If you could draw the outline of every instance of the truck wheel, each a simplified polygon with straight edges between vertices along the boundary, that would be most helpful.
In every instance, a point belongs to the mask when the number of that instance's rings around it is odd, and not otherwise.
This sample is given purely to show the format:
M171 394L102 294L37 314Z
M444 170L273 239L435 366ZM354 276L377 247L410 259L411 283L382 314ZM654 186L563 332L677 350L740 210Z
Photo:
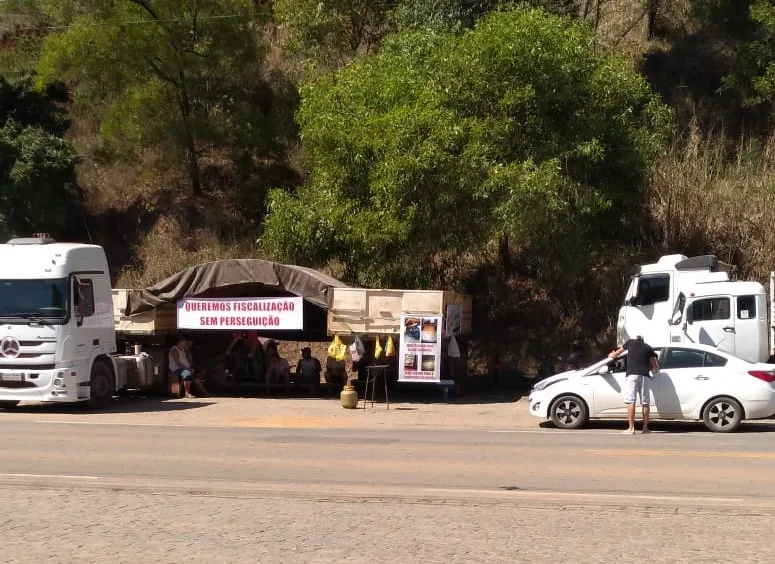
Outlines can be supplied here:
M0 409L11 409L17 406L19 402L19 401L8 400L6 401L0 401Z
M113 378L110 368L103 362L95 362L92 368L90 380L90 397L88 401L90 408L96 410L108 408L112 401L114 393Z

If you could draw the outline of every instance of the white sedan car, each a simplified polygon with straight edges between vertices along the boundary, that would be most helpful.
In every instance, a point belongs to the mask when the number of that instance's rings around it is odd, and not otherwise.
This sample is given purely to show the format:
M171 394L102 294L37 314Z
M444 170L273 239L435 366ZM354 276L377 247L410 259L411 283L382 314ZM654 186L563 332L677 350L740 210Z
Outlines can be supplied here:
M709 346L682 343L655 348L659 358L660 370L651 381L651 419L674 420L702 420L708 429L717 432L731 432L738 428L742 421L771 417L775 412L775 364L753 364ZM615 360L606 358L587 368L560 373L538 382L531 391L529 398L529 413L540 418L551 419L557 428L572 429L580 427L590 418L626 419L623 390L626 373L626 353Z

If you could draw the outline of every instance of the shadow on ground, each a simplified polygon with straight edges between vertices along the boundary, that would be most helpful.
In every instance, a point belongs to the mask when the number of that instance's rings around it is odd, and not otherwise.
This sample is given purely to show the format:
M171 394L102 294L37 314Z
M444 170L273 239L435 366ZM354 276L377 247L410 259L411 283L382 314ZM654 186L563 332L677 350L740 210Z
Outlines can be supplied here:
M392 382L389 387L388 394L390 403L419 404L455 404L459 405L474 404L495 404L516 403L519 399L528 395L530 388L524 385L499 387L490 385L478 385L470 381L465 381L456 389L447 389L447 395L444 394L444 388L434 383L410 383ZM374 395L375 403L385 403L385 398L384 384L378 381ZM353 384L361 400L364 396L365 388L365 382L357 379ZM370 388L369 393L369 402L372 394Z
M155 398L133 397L118 397L110 407L102 410L91 410L86 403L68 404L38 404L18 406L6 411L23 413L72 414L106 414L139 413L181 411L206 407L214 404L201 398L175 401Z
M676 433L674 434L703 432L712 433L701 422L689 421L652 421L648 427L655 433ZM736 432L741 433L775 433L775 421L769 420L762 420L757 422L744 422ZM600 430L625 430L627 426L626 419L620 420L597 420L588 422L580 431L585 429ZM547 429L556 429L555 425L550 421L544 421L539 424L539 427ZM641 430L640 422L636 420L636 427L639 435ZM568 433L575 432L568 429Z

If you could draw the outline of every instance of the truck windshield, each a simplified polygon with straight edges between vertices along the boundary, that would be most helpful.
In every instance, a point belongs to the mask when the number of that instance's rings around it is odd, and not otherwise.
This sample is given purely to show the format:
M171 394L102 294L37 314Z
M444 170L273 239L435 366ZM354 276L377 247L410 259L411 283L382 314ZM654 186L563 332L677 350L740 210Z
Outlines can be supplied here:
M67 318L68 308L68 279L52 279L50 280L0 280L0 318L5 319L44 320L52 322L62 321Z

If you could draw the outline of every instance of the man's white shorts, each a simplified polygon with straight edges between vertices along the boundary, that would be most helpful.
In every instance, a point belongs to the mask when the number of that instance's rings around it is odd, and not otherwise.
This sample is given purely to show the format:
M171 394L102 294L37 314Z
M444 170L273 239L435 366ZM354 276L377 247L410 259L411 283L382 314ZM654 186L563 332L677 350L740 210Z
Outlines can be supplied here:
M650 378L646 376L636 375L626 375L624 390L625 398L624 404L636 404L636 398L640 399L640 405L649 405L650 401Z

